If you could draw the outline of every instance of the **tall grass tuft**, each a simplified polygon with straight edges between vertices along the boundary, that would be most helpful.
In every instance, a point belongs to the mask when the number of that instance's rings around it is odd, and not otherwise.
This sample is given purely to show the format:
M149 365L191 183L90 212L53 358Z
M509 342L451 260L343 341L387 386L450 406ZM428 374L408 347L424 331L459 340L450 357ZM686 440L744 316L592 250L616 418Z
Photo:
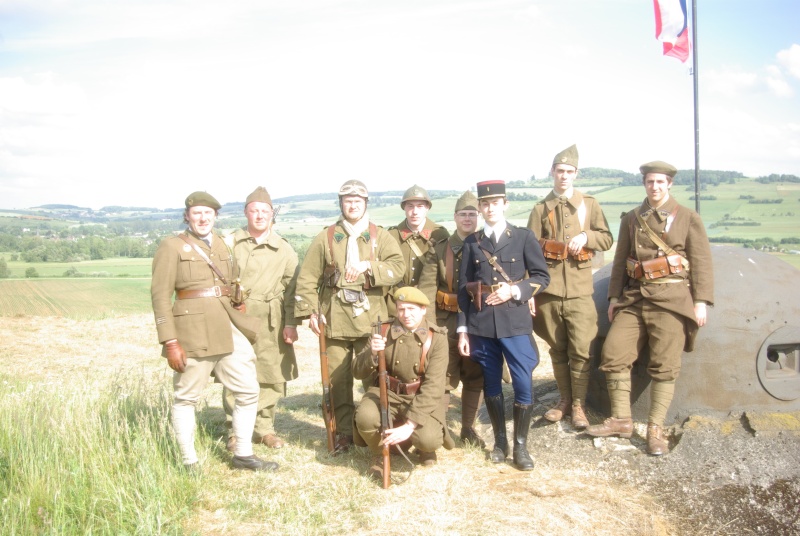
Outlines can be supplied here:
M46 384L16 384L6 376L0 383L0 521L4 534L151 534L180 533L182 521L199 492L199 481L181 470L175 461L180 459L171 433L169 419L172 394L169 384L150 385L140 377L128 376L101 383L76 383L53 390Z

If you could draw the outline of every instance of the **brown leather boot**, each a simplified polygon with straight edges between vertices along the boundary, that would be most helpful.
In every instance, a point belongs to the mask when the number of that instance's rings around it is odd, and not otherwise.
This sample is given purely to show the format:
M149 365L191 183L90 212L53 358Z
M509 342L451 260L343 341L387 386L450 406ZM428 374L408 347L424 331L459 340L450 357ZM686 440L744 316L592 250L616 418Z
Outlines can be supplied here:
M588 434L595 437L606 437L615 435L624 438L629 438L632 436L633 426L632 418L625 418L619 419L612 417L608 417L602 424L589 426L585 431Z
M232 435L228 437L226 445L226 450L232 453L235 449L236 443L237 443L236 436Z
M647 426L647 453L654 456L660 456L668 453L669 452L667 439L664 436L664 432L662 427L651 422Z
M368 471L368 475L379 482L383 482L383 456L374 456L370 467Z
M285 446L284 442L281 438L274 434L267 434L257 439L253 443L263 444L270 448L279 449Z
M557 405L547 411L544 415L545 419L551 422L558 422L565 416L570 415L571 409L571 399L560 398L560 399Z
M419 461L423 467L431 467L437 464L437 456L435 451L431 452L419 451Z
M589 423L584 411L583 407L579 404L573 404L571 409L572 415L572 425L575 429L582 430L588 427Z

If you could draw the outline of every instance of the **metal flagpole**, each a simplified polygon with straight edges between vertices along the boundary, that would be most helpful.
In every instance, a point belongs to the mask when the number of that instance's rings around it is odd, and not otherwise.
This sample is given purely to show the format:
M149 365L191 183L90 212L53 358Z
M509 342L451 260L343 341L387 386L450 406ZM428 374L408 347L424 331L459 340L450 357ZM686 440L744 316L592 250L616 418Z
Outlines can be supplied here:
M695 209L698 214L700 213L700 180L699 176L700 172L699 155L699 120L698 87L698 63L697 40L697 11L696 4L697 0L692 0L692 47L693 65L692 69L693 81L694 107L694 130L695 152Z

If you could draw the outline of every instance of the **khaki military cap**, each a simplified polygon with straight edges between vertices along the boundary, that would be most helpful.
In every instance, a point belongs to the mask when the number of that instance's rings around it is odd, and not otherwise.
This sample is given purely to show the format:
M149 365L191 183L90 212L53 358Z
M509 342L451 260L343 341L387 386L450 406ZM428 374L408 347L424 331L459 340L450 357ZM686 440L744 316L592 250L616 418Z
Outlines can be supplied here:
M197 206L202 206L209 207L215 210L219 210L221 207L220 203L212 196L206 192L200 191L196 191L188 196L185 201L185 205L186 209Z
M415 185L410 188L406 190L404 194L400 204L401 208L404 208L405 201L415 200L424 201L428 204L429 208L432 207L432 201L427 191L423 188L417 185Z
M397 289L394 294L394 298L396 302L400 302L400 301L412 303L422 306L427 306L431 303L422 291L415 287L408 286Z
M645 176L649 173L661 173L667 175L673 179L678 170L672 165L662 161L653 161L641 165L639 169L643 176Z
M464 210L478 210L478 205L479 205L477 197L472 192L468 190L462 194L459 198L456 203L454 212L458 212Z
M573 144L573 145L562 151L557 154L554 158L552 165L563 164L570 165L578 169L578 153L577 146Z
M272 207L272 202L271 197L267 190L263 187L259 186L246 198L245 207L252 202L261 202L266 203Z
M488 181L484 181L477 183L477 196L478 200L495 197L506 197L506 189L505 182L501 180L490 180Z

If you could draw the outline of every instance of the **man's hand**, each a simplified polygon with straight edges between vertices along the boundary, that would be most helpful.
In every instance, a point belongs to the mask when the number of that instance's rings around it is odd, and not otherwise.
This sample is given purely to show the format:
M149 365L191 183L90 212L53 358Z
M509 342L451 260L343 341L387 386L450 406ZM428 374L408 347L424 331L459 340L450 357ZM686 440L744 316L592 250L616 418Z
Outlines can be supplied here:
M173 339L164 343L166 351L166 358L171 369L177 372L181 373L185 371L186 363L186 354L179 342L175 339Z
M370 261L365 260L357 263L353 266L347 268L345 272L345 281L351 283L357 280L359 275L369 270L371 266Z
M615 311L617 307L617 302L613 302L609 304L608 312L608 316L609 322L613 322L614 317L616 313Z
M407 421L406 423L400 426L386 430L383 438L379 444L381 445L385 444L390 445L398 444L408 439L412 434L415 429L415 425L411 421Z
M458 334L458 348L459 352L462 357L470 357L470 346L469 342L468 333L462 332Z
M697 323L699 327L703 327L707 321L707 306L705 302L699 302L694 305L694 312Z
M506 283L500 283L500 288L490 294L486 299L486 305L499 305L508 301L512 298L511 286Z
M582 249L588 242L588 237L586 233L582 232L576 236L571 239L568 245L568 251L573 255L578 255Z
M373 357L373 362L377 363L377 354L385 349L386 345L386 339L381 335L376 333L371 336L370 341L371 352Z
M298 340L298 335L297 330L295 326L285 326L283 330L283 338L285 343L291 345Z
M326 319L322 313L313 313L310 317L309 326L312 331L315 335L319 336L321 331L320 325L326 325Z

